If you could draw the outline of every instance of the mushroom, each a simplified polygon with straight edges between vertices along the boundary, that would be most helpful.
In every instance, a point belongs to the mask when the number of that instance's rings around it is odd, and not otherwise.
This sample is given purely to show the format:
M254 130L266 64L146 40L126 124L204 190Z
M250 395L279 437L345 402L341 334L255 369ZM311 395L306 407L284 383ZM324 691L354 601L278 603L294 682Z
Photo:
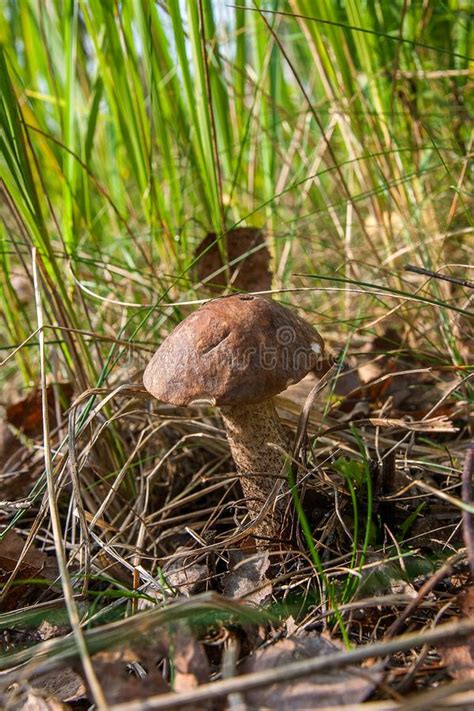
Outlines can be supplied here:
M271 398L298 381L316 366L323 353L324 344L316 330L287 308L272 300L257 295L241 294L217 298L206 303L182 321L165 339L146 368L143 380L146 389L159 400L179 406L206 403L220 408L233 458L239 474L247 508L252 518L257 518L273 490L277 477L281 475L288 443ZM276 506L257 521L251 532L259 539L281 537L282 511Z

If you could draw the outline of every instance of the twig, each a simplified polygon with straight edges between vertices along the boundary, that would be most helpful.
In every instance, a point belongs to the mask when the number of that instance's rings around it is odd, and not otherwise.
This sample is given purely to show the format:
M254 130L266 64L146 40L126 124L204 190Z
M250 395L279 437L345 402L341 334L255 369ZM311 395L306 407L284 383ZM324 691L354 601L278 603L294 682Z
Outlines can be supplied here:
M428 276L434 278L456 284L469 288L474 289L474 283L468 280L464 280L454 277L446 275L413 265L406 265L404 268L405 271L416 273L422 275Z
M222 679L230 679L235 678L236 673L236 669L240 648L239 643L235 635L232 635L223 649L222 668ZM248 708L242 695L238 693L229 694L226 707L231 711L248 711Z
M446 704L452 699L453 706L466 709L472 707L472 690L474 686L474 679L464 679L447 685L432 689L414 696L404 702L402 707L404 711L424 711L431 708L446 708ZM464 691L470 691L467 697L461 698L458 702L452 698L454 694L458 694Z
M334 363L322 377L313 387L306 398L298 421L293 448L293 456L296 461L301 455L306 436L309 417L317 395L325 388L336 373L338 363Z
M472 479L474 471L474 442L471 442L467 450L464 467L462 475L462 499L465 504L472 505L473 501L472 490ZM474 581L474 518L472 512L464 509L462 514L463 518L463 534L471 571L471 576Z
M452 572L453 566L465 557L465 552L461 551L449 558L443 566L437 571L422 585L413 601L405 609L402 613L386 632L383 639L387 640L393 638L399 631L405 622L419 606L422 601L441 580Z
M70 621L76 643L79 650L84 671L98 709L108 709L106 700L93 668L82 630L79 613L77 607L69 574L63 541L63 535L59 516L51 456L46 374L45 349L42 306L37 264L36 248L32 249L33 278L38 330L42 409L44 457L48 494L48 499L56 553L63 591Z

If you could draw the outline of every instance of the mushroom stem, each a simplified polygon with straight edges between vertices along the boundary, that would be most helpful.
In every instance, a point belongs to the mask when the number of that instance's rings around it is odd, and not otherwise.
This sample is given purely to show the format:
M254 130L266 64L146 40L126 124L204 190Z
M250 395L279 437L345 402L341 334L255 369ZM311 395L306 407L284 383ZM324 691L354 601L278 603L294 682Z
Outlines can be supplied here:
M285 458L283 453L269 444L275 444L285 450L289 446L272 400L269 399L256 404L245 405L221 406L221 411L234 461L241 478L241 485L249 513L253 519L260 513L272 490L278 477L281 473ZM253 530L254 535L264 538L281 538L282 508L273 506Z

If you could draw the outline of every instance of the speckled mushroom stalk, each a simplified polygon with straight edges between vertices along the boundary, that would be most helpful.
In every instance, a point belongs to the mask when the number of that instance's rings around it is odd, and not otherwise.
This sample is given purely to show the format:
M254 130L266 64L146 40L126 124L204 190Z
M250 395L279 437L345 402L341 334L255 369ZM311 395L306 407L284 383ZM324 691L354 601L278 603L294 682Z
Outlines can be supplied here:
M281 475L288 444L272 400L268 399L260 403L247 405L221 406L220 410L226 429L232 456L240 476L240 482L248 510L253 520L258 516L271 495L276 482ZM255 524L252 534L263 539L281 537L283 505L270 501L270 508L261 521Z

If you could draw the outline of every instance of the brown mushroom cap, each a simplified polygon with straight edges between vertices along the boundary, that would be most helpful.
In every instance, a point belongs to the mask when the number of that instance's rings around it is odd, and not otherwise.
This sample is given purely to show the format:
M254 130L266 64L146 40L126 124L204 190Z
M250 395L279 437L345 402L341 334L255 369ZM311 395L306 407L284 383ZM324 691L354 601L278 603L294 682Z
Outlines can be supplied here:
M272 300L257 295L233 295L209 301L181 322L164 341L146 368L144 375L144 385L151 394L162 401L182 406L198 401L207 401L217 406L257 403L272 397L286 388L289 384L297 382L316 366L323 350L323 341L317 332L290 310Z

